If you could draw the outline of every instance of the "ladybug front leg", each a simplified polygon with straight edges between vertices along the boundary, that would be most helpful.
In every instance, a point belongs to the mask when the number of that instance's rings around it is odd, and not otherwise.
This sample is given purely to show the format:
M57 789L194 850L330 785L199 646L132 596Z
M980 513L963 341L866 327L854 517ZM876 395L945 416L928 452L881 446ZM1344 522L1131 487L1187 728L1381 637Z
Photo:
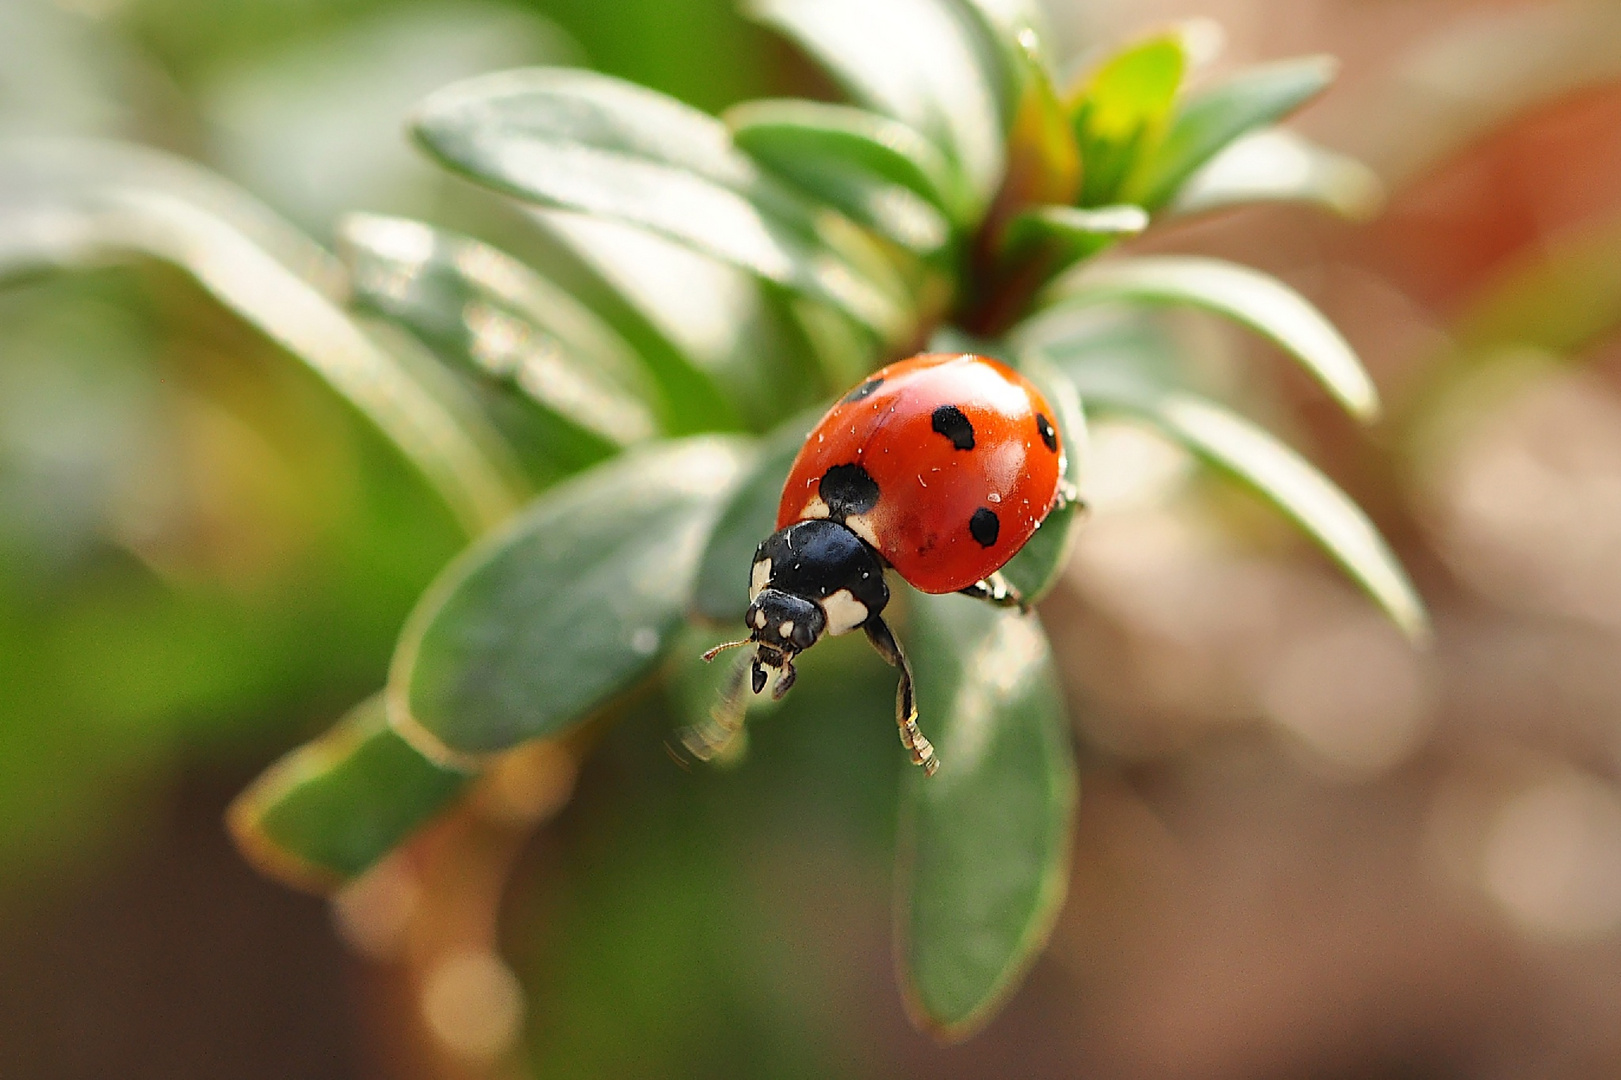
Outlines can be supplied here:
M750 667L757 667L758 661L746 654L738 657L707 719L684 729L678 735L682 745L694 759L706 762L724 755L731 749L742 732L748 703L745 687ZM712 659L719 648L705 655L706 660Z
M940 766L931 743L922 733L918 725L912 674L908 660L887 624L878 615L873 615L862 625L869 640L886 662L900 669L901 677L897 692L897 722L902 743L908 751L914 764L921 766L927 776L933 776Z
M1001 607L1017 607L1022 613L1029 610L1022 594L1007 581L999 570L972 585L960 590L961 594L973 597Z

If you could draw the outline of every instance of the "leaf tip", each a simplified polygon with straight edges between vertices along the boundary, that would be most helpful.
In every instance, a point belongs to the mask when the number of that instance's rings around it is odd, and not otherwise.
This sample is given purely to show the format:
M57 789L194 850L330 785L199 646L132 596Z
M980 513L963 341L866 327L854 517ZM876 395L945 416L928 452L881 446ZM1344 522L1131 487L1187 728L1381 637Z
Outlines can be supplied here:
M264 827L264 819L277 787L281 785L297 762L298 750L271 766L231 801L224 814L226 830L242 858L260 874L300 891L320 896L329 896L344 884L345 877L331 869L305 859L277 842Z
M1422 652L1430 652L1435 646L1434 627L1426 607L1410 586L1400 605L1387 605L1387 610L1391 618L1413 648Z

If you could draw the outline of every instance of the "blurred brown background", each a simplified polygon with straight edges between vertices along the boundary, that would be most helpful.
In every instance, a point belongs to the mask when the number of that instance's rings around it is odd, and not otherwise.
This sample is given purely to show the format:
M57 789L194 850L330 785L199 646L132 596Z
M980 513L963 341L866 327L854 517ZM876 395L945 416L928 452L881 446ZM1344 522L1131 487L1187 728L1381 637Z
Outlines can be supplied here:
M533 836L525 824L541 813L486 794L330 910L252 875L223 836L223 805L266 762L373 688L410 600L455 547L455 533L359 424L189 286L149 267L29 282L0 293L0 1077L406 1077L503 1075L521 1038L536 1076L1344 1078L1616 1077L1621 1071L1621 9L1609 4L1367 0L1050 0L1061 53L1077 58L1165 19L1211 18L1227 38L1216 67L1321 50L1343 58L1341 83L1297 123L1324 144L1362 156L1389 186L1385 214L1360 227L1287 206L1246 211L1155 235L1153 246L1229 256L1277 274L1322 306L1367 361L1390 407L1371 436L1356 430L1266 351L1197 317L1186 322L1213 379L1327 468L1391 536L1435 614L1436 645L1418 654L1272 513L1197 471L1179 450L1134 426L1098 428L1087 526L1063 589L1042 608L1063 662L1086 769L1071 898L1052 945L1003 1016L965 1046L937 1048L906 1025L890 973L887 887L894 800L884 671L848 655L849 681L874 683L879 718L801 680L824 725L763 725L747 769L715 777L672 769L651 720L634 718L606 739L559 817ZM218 168L320 237L349 208L432 215L454 196L398 139L399 116L420 93L474 70L580 59L714 109L758 93L829 93L805 63L716 0L539 0L526 4L287 0L5 0L0 12L0 133L110 133L173 148ZM522 984L457 948L498 939Z

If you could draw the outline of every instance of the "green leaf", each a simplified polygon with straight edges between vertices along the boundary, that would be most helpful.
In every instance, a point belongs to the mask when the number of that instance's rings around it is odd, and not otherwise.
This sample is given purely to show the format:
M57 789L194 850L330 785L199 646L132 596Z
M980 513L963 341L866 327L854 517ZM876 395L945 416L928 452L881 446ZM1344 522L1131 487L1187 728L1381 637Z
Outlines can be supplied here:
M1262 202L1298 202L1316 204L1344 218L1359 221L1375 217L1383 201L1383 186L1375 173L1356 159L1329 150L1282 128L1268 128L1244 136L1227 146L1183 183L1167 209L1173 214L1191 215Z
M913 250L929 252L943 245L950 227L941 215L965 224L969 212L956 175L930 140L901 122L853 107L790 99L750 101L729 110L723 117L738 145L771 170L827 200L856 221L866 224Z
M656 433L656 420L643 399L648 387L628 346L608 327L566 293L514 259L487 245L404 219L355 214L339 223L340 251L349 267L356 302L407 327L449 362L491 390L490 399L531 420L541 450L571 466L584 465Z
M1383 608L1395 624L1414 641L1423 642L1430 636L1426 611L1403 568L1361 508L1303 457L1261 428L1224 407L1191 394L1136 384L1117 375L1093 380L1072 368L1081 391L1095 411L1127 411L1153 423L1204 460L1246 484L1289 516L1334 559Z
M821 366L826 359L800 326L800 312L812 308L824 313L828 323L844 327L847 342L863 355L849 358L863 372L876 360L878 345L873 335L833 305L785 290L748 272L638 226L555 210L536 210L533 215L543 232L558 243L605 288L597 290L598 310L614 312L615 325L636 338L640 352L661 370L667 398L685 405L662 418L672 433L695 434L718 429L767 429L850 379L825 380ZM709 401L693 401L695 381L727 407L719 416Z
M1337 330L1302 296L1274 278L1251 269L1220 260L1202 257L1148 256L1082 267L1055 282L1044 299L1049 304L1080 305L1117 302L1197 306L1234 320L1267 337L1301 362L1350 413L1366 422L1377 415L1379 407L1376 389L1354 352Z
M961 171L977 217L990 203L1003 177L1003 117L1012 113L1000 99L1001 83L994 43L987 40L978 17L948 0L887 0L881 4L862 0L750 0L749 14L791 36L822 64L861 103L909 125L931 138Z
M1007 256L1013 263L1038 258L1049 259L1055 271L1096 254L1122 238L1140 233L1150 223L1147 213L1139 207L1122 205L1082 209L1065 206L1044 205L1035 207L1020 214L1009 224L1005 242Z
M472 775L436 764L423 757L387 725L381 693L360 704L326 735L283 756L233 801L226 817L241 852L264 873L311 891L328 892L363 872L461 794Z
M1057 584L1068 558L1082 510L1077 500L1070 500L1065 506L1051 512L1034 534L1002 569L1003 577L1032 605L1040 601ZM1082 403L1073 383L1063 371L1037 353L1022 357L1018 367L1042 392L1057 414L1054 418L1064 446L1064 479L1073 486L1079 487L1084 468L1088 438Z
M521 516L456 560L430 589L407 622L394 656L387 694L391 722L425 752L448 759L505 749L525 740L564 732L651 671L683 617L713 518L750 458L735 441L702 438L657 444L595 467L542 495Z
M408 367L378 343L340 307L343 272L327 253L234 186L179 159L147 149L113 142L63 141L13 143L0 151L0 276L54 268L85 268L134 257L152 257L176 265L227 307L307 365L376 425L429 481L470 532L486 529L512 512L526 486L502 440L444 371Z
M1080 201L1082 206L1097 206L1114 200L1139 156L1158 147L1189 61L1183 33L1175 31L1156 35L1128 47L1108 59L1083 87L1071 106L1072 122L1084 166Z
M1334 80L1338 62L1328 56L1311 56L1250 67L1221 83L1190 96L1179 108L1159 147L1134 170L1121 190L1121 199L1155 210L1171 200L1188 177L1234 140L1252 130L1277 121L1325 89Z
M826 410L820 406L786 422L763 441L761 451L747 474L736 487L709 536L694 591L693 610L698 614L714 620L741 620L749 604L749 578L756 546L776 531L777 514L788 473L807 436Z
M963 1038L984 1022L1011 993L1045 943L1066 893L1076 788L1075 765L1065 712L1047 641L1038 620L961 596L910 595L907 646L915 671L920 724L939 752L940 769L932 779L911 768L904 782L897 862L897 951L906 1002L916 1021L947 1039Z
M907 321L897 281L873 281L885 269L847 221L841 231L831 212L821 213L761 175L750 159L735 148L723 123L665 96L620 80L579 70L538 68L498 73L457 83L430 96L418 109L412 126L419 143L447 165L484 184L530 202L637 224L744 268L768 280L827 299L887 336L903 334Z

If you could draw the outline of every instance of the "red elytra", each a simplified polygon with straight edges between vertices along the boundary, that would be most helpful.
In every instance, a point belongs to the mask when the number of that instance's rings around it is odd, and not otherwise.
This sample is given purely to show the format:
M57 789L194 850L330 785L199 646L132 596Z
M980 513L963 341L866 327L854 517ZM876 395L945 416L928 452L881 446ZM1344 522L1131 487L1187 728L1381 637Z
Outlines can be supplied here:
M921 354L883 368L835 404L808 436L790 471L779 506L778 529L805 519L833 516L874 547L907 582L926 593L947 593L970 587L1002 567L1029 539L1059 499L1064 452L1049 403L1031 382L999 361L974 354Z

